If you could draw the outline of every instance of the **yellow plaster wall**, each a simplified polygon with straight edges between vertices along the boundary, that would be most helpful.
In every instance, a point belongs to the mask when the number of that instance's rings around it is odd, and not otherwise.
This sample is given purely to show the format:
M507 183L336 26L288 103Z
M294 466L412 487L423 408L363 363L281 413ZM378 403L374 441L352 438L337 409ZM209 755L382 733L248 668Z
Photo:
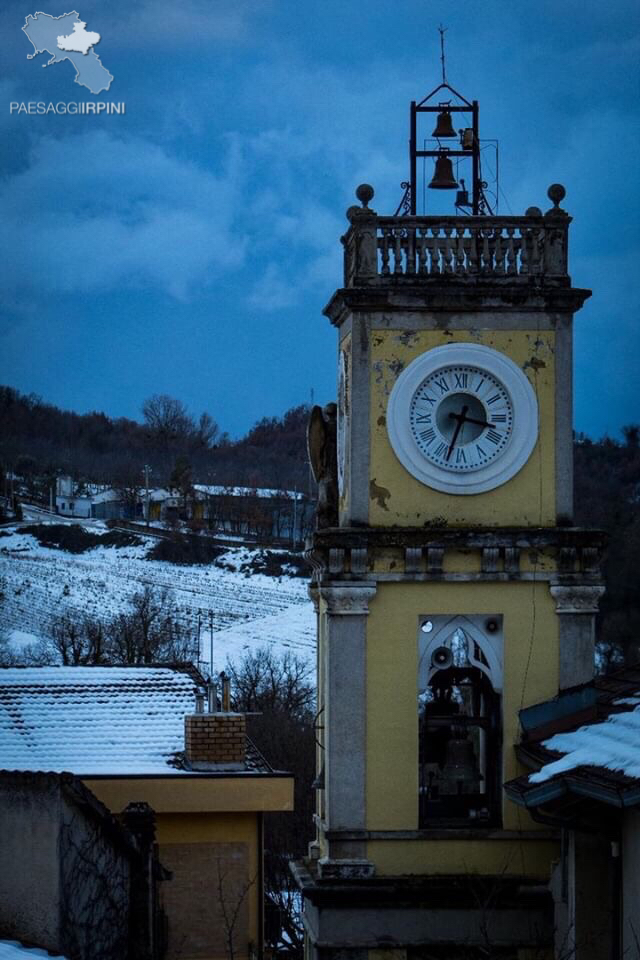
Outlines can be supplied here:
M370 474L373 484L369 517L369 524L386 526L401 524L417 525L439 518L454 526L477 525L553 525L555 521L555 367L554 359L555 335L554 331L422 330L411 333L395 330L375 330L371 338L372 369L371 373L370 450ZM536 393L539 407L539 439L527 463L509 482L488 493L466 496L451 496L430 489L411 476L396 458L389 442L386 426L386 415L388 399L397 377L410 362L429 349L451 342L471 342L488 346L509 356L527 375Z
M376 864L377 874L382 875L417 874L478 874L502 876L525 876L544 881L549 880L551 863L558 858L558 846L556 842L547 840L533 841L529 839L489 840L446 840L369 841L367 845L367 858Z
M161 778L140 778L84 779L86 786L114 813L120 812L130 801L146 802L158 813L176 813L243 812L293 810L293 777L208 777L176 776Z
M481 570L481 554L480 550L473 550L445 550L443 557L443 571L446 573L479 573Z
M222 844L237 843L246 845L248 856L248 872L247 881L250 885L247 894L249 913L247 939L255 944L258 942L260 917L260 857L258 816L254 813L176 814L160 814L156 820L156 838L160 848L160 859L162 863L162 847L172 844L205 844L218 843ZM212 891L212 896L216 895L216 891ZM244 955L241 949L239 955Z
M502 614L505 640L503 714L503 782L520 774L513 746L519 739L518 714L519 708L553 697L558 690L558 627L554 604L546 582L502 583L380 583L367 620L367 828L371 830L415 830L418 826L418 721L417 698L418 655L418 623L420 615ZM515 805L505 799L503 829L537 829L529 817Z

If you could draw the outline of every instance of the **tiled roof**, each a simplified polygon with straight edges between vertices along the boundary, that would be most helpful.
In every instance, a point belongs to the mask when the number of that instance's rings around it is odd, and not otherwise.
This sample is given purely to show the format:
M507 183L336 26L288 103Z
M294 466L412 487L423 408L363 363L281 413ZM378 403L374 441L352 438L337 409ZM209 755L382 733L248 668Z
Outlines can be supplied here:
M179 773L169 761L184 748L184 715L195 711L196 674L180 667L13 667L0 669L0 768L7 770L70 772L80 775Z
M528 765L537 768L533 773L518 778L507 785L507 790L513 798L534 806L566 791L596 796L605 802L621 803L624 794L624 803L635 804L640 801L640 670L628 668L608 677L599 679L592 685L596 694L594 721L580 724L579 712L571 729L571 715L561 717L562 731L550 736L527 739L518 749L519 758Z

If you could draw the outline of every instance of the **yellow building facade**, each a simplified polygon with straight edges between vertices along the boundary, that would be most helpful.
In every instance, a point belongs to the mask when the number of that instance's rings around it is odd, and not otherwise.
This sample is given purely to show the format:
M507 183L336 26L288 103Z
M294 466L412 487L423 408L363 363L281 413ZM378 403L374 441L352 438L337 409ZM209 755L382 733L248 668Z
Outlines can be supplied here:
M308 554L315 570L312 591L318 614L318 775L317 836L307 860L294 866L303 897L309 958L424 960L437 957L547 957L552 941L551 865L558 855L558 834L506 799L501 784L523 772L516 758L520 710L587 682L593 674L594 619L602 589L599 567L601 537L573 526L572 425L572 321L589 292L572 288L567 267L568 214L560 207L564 188L550 187L551 210L529 209L524 217L382 217L368 206L374 191L365 184L356 191L362 206L348 209L344 282L324 311L338 331L337 474L333 513L330 476L320 478L324 508ZM322 415L329 425L333 414L327 406Z
M149 803L156 816L156 838L160 862L171 874L171 880L161 885L161 902L167 918L167 960L228 960L230 950L241 960L261 957L263 945L263 813L293 809L292 777L280 774L264 775L243 772L239 774L211 773L207 776L88 778L84 781L95 796L116 813L124 809L130 801Z

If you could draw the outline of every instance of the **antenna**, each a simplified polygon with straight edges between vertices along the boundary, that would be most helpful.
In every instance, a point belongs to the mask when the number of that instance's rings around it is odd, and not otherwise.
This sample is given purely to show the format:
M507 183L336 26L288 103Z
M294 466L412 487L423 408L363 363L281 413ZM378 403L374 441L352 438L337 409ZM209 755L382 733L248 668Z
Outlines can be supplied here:
M440 36L441 55L442 75L442 83L446 84L445 49L444 46L444 35L447 31L448 28L443 28L442 24L440 24L438 29Z

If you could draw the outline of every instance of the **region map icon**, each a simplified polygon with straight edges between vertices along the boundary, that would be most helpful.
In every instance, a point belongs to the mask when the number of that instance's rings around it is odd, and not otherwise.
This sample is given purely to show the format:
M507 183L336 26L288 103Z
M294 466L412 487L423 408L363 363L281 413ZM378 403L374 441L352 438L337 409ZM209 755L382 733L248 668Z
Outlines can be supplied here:
M95 95L108 90L114 78L104 66L93 48L100 42L101 37L99 33L86 30L87 23L82 21L76 10L56 17L40 11L28 16L22 28L34 47L34 53L27 56L31 59L47 52L52 57L42 66L48 66L68 59L76 69L75 82L85 87Z

